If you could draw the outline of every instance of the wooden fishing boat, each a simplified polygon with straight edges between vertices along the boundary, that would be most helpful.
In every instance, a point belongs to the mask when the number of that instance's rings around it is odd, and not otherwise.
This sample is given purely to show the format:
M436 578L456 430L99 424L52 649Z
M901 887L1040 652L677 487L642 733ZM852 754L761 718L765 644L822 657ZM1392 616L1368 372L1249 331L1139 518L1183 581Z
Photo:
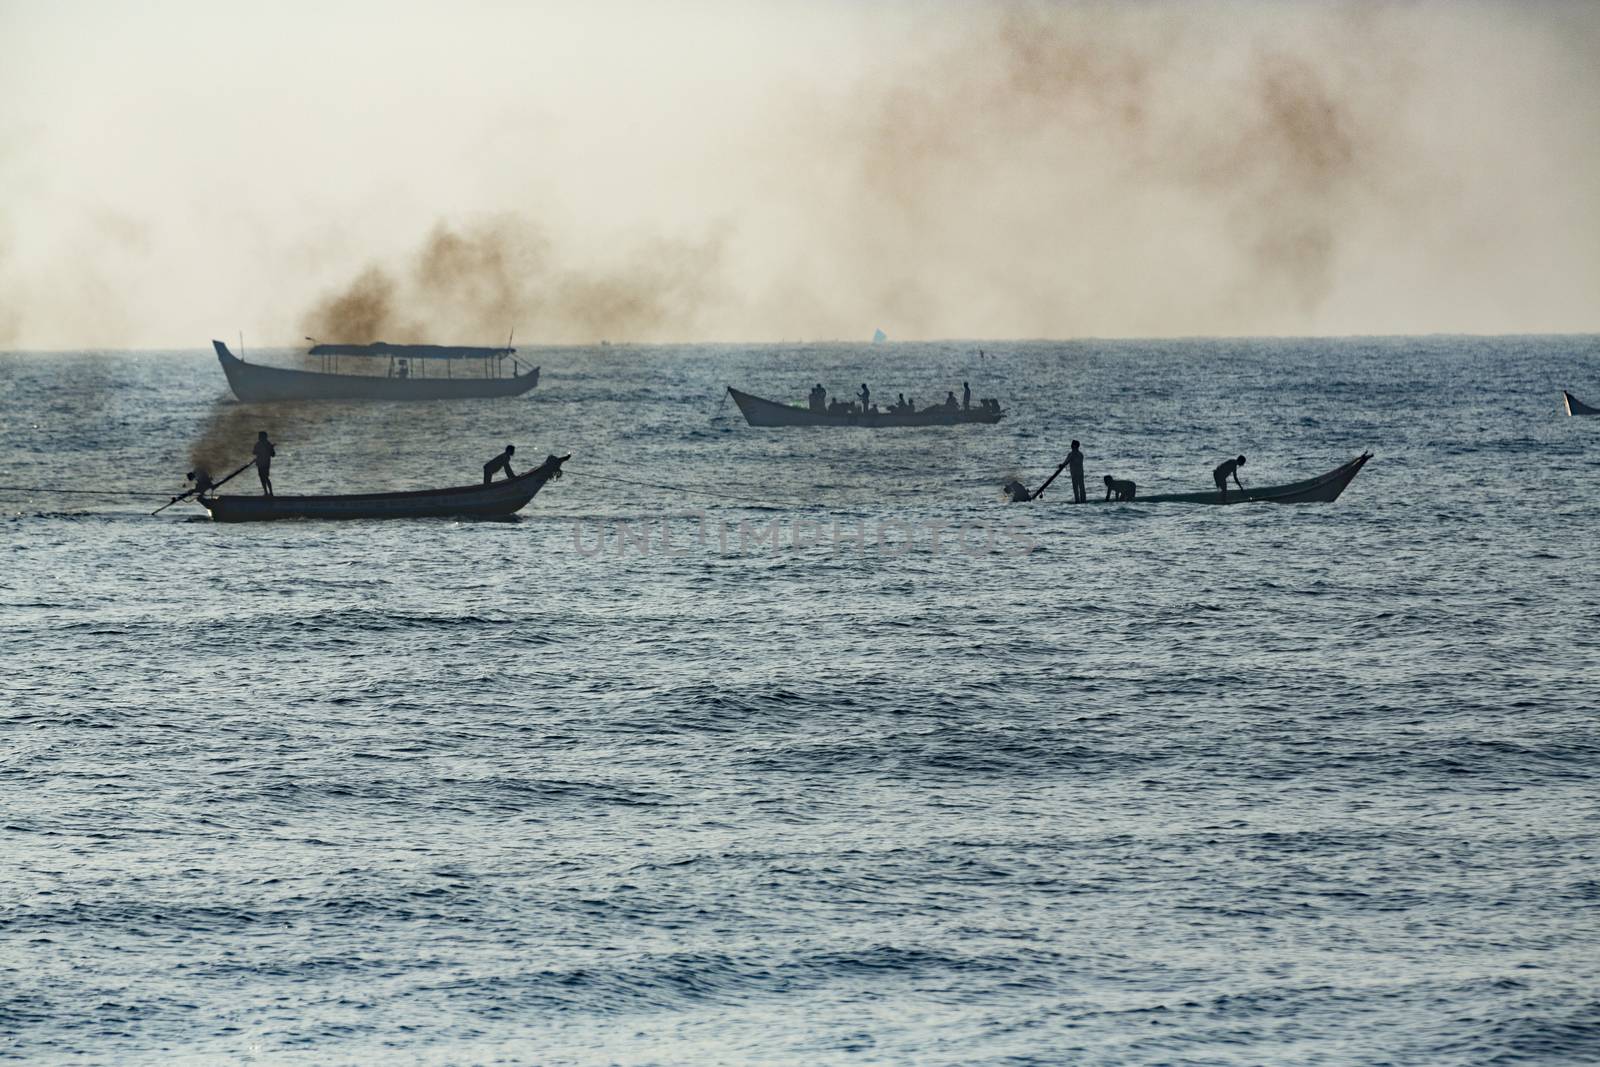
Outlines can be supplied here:
M511 348L483 348L419 345L313 345L308 354L321 358L323 370L288 369L247 362L234 355L222 341L213 340L214 348L236 398L247 403L293 400L371 400L412 401L512 396L523 394L538 385L539 367L522 372ZM341 373L340 357L362 357L364 366L371 366L373 360L387 360L387 373Z
M1591 407L1578 400L1569 392L1563 390L1564 405L1569 416L1581 416L1600 415L1600 408Z
M951 410L943 407L934 407L907 413L882 410L866 413L832 414L767 400L728 386L728 392L734 399L749 425L757 427L863 427L876 428L946 426L969 424L994 424L1005 416L998 404Z
M220 522L243 522L293 519L490 518L506 518L526 506L550 480L557 477L568 456L549 456L542 465L515 477L485 484L401 492L309 496L219 495L198 497L200 503L209 510L213 520Z
M1365 453L1333 470L1313 478L1285 485L1257 488L1229 489L1225 500L1219 491L1159 494L1138 497L1130 503L1138 504L1149 503L1231 504L1252 502L1293 503L1323 503L1335 501L1373 455Z

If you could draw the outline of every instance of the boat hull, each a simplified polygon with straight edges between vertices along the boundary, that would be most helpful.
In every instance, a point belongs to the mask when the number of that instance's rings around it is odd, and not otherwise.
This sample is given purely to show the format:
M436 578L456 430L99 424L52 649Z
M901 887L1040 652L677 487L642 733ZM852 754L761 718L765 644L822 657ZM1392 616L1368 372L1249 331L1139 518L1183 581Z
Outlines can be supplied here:
M1600 409L1585 404L1578 400L1569 392L1563 391L1563 400L1568 416L1587 416L1600 415Z
M403 492L310 496L226 496L204 497L199 500L217 522L247 522L295 519L351 520L356 519L434 518L505 518L524 508L552 478L558 476L566 457L551 456L540 466L513 478L482 485Z
M1285 485L1259 488L1232 489L1225 495L1217 491L1141 496L1130 502L1134 504L1175 503L1214 505L1265 502L1284 504L1332 502L1338 498L1372 456L1369 452L1364 454L1334 470L1310 479Z
M869 414L837 415L816 412L771 401L728 387L729 391L749 425L755 427L855 427L878 428L942 426L997 423L1003 416L1003 411L979 408L953 411L931 409L909 413L880 412Z
M252 403L303 400L358 400L415 401L499 397L519 395L533 389L538 383L540 371L537 367L525 374L509 378L405 378L327 373L272 367L246 362L233 355L224 343L214 340L214 348L233 392L241 402Z

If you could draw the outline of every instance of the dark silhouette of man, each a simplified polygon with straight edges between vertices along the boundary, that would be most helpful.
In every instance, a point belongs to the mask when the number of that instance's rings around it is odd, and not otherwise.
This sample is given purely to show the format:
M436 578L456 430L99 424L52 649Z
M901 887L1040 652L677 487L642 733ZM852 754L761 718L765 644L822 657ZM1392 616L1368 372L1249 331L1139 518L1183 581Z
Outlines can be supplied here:
M1227 503L1227 480L1231 475L1239 489L1243 492L1243 487L1237 476L1237 469L1246 463L1245 455L1239 455L1234 459L1228 460L1217 466L1213 473L1215 483L1221 494L1222 502Z
M1084 457L1080 449L1080 442L1073 439L1067 460L1071 478L1074 503L1083 503L1087 501L1083 462Z
M490 484L494 474L498 471L504 471L508 479L516 477L509 463L515 451L514 445L508 444L502 452L484 465L484 485Z
M862 414L868 413L870 401L870 391L867 384L863 383L859 392Z
M1123 480L1115 479L1110 475L1104 475L1104 481L1106 488L1106 495L1105 500L1132 501L1136 498L1136 483L1131 480Z
M252 450L260 482L265 496L270 497L274 495L270 476L271 462L275 454L275 446L269 441L267 431L263 430L258 432L258 436Z
M827 405L826 390L821 383L817 383L809 395L809 407L812 412L823 413L827 411Z
M963 381L963 391L961 405L963 412L970 409L971 392L969 383Z

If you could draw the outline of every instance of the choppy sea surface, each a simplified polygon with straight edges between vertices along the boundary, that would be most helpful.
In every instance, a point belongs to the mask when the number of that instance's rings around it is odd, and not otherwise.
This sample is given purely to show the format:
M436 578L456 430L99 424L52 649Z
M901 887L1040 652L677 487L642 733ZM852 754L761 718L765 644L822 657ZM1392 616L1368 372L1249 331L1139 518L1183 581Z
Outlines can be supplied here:
M1571 1064L1600 1062L1600 536L1600 421L1562 415L1558 390L1600 398L1600 337L1576 337L556 348L523 351L544 366L541 386L523 398L429 404L237 405L208 351L0 354L0 484L108 494L0 493L0 1057L38 1063L997 1064ZM515 522L213 524L187 502L153 517L203 446L225 470L245 461L258 428L276 440L279 493L471 483L506 442L528 461L571 451L568 467ZM1101 474L1136 479L1142 492L1208 488L1212 465L1242 451L1246 485L1297 481L1370 449L1377 456L1334 505L1072 505L1064 480L1032 505L1001 504L1002 480L1040 481L1082 439L1093 498ZM890 431L750 429L722 386L800 402L813 382L930 402L965 381L1009 410L999 426Z

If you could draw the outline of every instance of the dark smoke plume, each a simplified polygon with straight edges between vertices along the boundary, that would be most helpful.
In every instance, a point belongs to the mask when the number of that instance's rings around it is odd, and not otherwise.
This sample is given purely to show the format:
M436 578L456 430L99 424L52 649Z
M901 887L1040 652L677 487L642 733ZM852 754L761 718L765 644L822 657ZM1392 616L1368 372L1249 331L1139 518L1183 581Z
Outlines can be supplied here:
M202 470L216 478L224 476L250 460L258 431L267 430L270 436L276 438L305 420L305 406L292 404L243 405L220 401L214 404L188 457L191 470Z
M637 244L621 262L608 268L568 266L547 236L530 222L513 216L499 216L461 228L438 224L411 261L397 269L371 265L344 288L319 300L302 322L306 335L329 342L494 343L518 328L543 342L589 342L604 338L691 337L702 310L718 296L719 245L714 241L695 244L658 240Z

